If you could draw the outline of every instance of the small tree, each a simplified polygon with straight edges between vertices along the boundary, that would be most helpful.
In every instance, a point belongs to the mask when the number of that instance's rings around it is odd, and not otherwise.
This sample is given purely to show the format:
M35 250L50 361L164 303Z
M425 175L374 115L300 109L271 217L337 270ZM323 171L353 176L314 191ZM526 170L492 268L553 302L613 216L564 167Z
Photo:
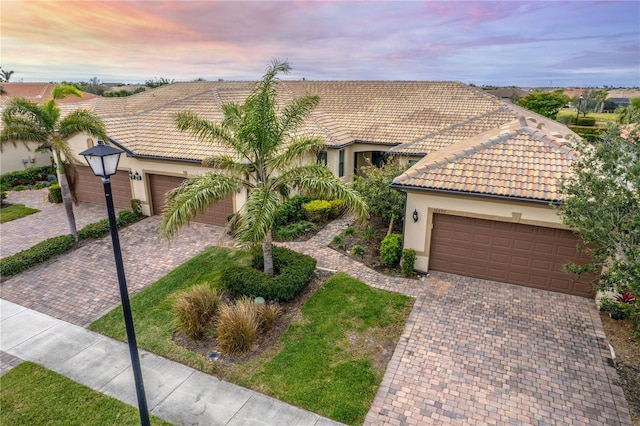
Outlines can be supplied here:
M593 259L592 263L585 265L570 265L566 268L571 272L580 273L594 271L604 268L600 278L600 286L626 288L637 294L640 290L640 140L637 131L624 140L620 135L620 127L610 124L604 139L592 145L584 141L576 141L574 148L581 156L573 165L574 174L564 182L561 187L566 199L559 209L563 223L578 232L587 245L584 249L592 255Z
M528 94L519 101L519 105L532 111L552 119L555 119L560 109L570 101L570 98L563 93L562 89L559 89L552 92L543 92L539 90L535 90Z
M362 195L369 207L370 214L379 218L389 224L390 231L392 229L395 221L402 225L404 218L404 206L405 202L404 195L398 191L394 190L389 187L394 179L408 169L409 166L401 163L394 158L379 168L370 164L360 168L360 175L354 177L353 188Z

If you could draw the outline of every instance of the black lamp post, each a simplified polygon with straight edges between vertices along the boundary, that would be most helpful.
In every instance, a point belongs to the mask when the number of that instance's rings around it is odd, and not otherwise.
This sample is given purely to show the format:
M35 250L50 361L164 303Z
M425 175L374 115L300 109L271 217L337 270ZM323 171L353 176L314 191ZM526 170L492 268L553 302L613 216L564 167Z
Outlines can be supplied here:
M150 425L149 416L135 334L124 270L111 188L110 177L116 173L120 156L123 151L113 147L105 145L103 140L99 140L97 145L79 154L84 156L95 175L101 177L103 183L115 260L126 330L129 349L136 387L141 425L146 426Z

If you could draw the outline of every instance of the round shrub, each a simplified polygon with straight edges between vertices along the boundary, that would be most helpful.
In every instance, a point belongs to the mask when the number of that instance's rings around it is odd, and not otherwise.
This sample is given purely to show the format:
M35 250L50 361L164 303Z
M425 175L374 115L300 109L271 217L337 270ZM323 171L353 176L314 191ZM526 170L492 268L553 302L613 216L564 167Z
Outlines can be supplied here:
M18 186L14 186L13 189L15 191L23 191L27 189L28 188L24 185L16 185Z
M225 268L221 274L221 283L224 288L237 295L252 297L262 297L267 300L276 301L287 301L293 299L300 290L305 286L315 269L316 265L316 260L309 256L281 247L273 247L273 254L275 275L271 278L262 272L264 265L264 259L262 253L255 254L252 267L233 267Z
M401 259L402 249L402 237L400 234L392 233L387 236L382 240L380 248L380 257L382 262L387 265L392 266L397 265Z
M47 181L39 181L34 184L33 189L37 190L42 189L49 186L51 184Z
M118 227L122 227L138 221L142 216L130 210L121 210L118 214L116 220Z
M344 212L346 208L342 199L336 199L329 201L331 208L329 215L329 219L333 220L341 216Z
M317 223L322 223L328 221L331 210L331 205L328 201L324 200L314 200L303 205L304 212L307 219L312 222Z

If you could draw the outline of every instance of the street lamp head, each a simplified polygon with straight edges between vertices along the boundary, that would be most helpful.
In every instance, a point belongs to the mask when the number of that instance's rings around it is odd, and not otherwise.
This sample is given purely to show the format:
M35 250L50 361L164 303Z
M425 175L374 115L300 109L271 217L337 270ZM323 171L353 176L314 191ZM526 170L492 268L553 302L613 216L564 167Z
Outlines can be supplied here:
M106 179L117 172L117 168L120 156L123 151L113 147L105 145L103 140L98 140L98 145L92 147L80 153L80 155L83 155L95 175Z

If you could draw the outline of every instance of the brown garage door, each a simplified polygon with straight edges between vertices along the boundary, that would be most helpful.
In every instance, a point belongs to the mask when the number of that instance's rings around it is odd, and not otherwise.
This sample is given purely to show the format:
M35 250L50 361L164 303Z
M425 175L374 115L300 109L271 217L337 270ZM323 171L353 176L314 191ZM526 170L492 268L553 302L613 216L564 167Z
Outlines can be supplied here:
M186 179L179 177L152 174L148 174L153 212L154 216L161 213L165 203L165 194L172 189L180 185ZM233 203L231 197L227 197L211 206L209 209L202 214L198 214L193 220L199 222L223 226L227 225L227 218L233 211Z
M105 205L105 200L104 189L101 178L94 175L90 168L86 166L77 166L78 173L76 184L76 194L78 201ZM120 170L116 174L111 176L111 183L114 205L116 208L131 209L131 201L132 195L131 184L128 172Z
M590 260L585 254L576 250L579 238L570 231L543 227L439 214L434 214L429 267L433 270L486 279L588 297L592 297L593 291L587 277L575 282L573 276L563 272L563 263L585 263Z

